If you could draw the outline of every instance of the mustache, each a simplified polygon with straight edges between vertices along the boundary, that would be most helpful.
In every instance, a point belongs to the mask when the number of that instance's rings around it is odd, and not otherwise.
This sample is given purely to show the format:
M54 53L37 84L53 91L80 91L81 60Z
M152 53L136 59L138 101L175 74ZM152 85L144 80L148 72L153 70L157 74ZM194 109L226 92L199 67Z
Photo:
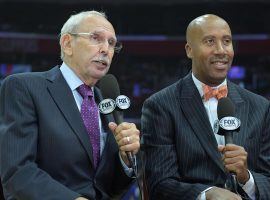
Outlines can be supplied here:
M106 65L110 64L110 59L106 56L100 56L95 59L93 60L100 62L108 64Z
M230 60L230 58L226 55L222 56L218 56L217 58L217 56L210 58L210 62L229 62Z

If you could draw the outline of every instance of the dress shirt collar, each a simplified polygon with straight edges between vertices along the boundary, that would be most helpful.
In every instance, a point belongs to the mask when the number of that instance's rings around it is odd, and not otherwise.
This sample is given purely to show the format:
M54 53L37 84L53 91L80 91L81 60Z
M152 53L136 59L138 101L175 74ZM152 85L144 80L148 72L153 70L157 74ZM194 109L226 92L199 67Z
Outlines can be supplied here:
M67 83L71 89L73 91L77 89L80 85L85 84L82 81L75 73L70 67L63 62L60 68L61 72L62 73L64 78L67 82ZM93 87L90 88L93 90Z

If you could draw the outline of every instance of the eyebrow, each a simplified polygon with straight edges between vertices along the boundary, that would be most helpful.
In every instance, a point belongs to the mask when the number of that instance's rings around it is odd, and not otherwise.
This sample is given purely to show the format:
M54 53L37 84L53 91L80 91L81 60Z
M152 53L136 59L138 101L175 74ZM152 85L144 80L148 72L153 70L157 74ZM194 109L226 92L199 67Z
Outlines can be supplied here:
M89 33L96 34L105 34L104 31L100 31L96 30ZM117 41L117 38L113 36L111 37L109 38L111 39L115 39L113 40Z
M208 39L211 38L218 38L216 36L212 35L207 35L203 37L202 40ZM232 36L230 35L225 35L221 37L224 38L228 38L232 39Z
M203 37L202 40L203 42L203 40L211 38L212 39L213 38L217 38L215 36L211 35L207 35Z
M232 35L227 35L223 36L223 37L232 39Z

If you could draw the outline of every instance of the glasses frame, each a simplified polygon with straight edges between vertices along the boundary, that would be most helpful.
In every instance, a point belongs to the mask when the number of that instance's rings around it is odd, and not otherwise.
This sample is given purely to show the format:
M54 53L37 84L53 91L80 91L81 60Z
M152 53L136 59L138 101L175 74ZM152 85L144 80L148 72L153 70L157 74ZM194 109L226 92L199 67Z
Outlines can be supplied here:
M90 37L87 39L91 40L91 37L95 35L99 35L96 33L81 32L77 33L69 32L68 34L72 35L73 36L77 36L77 37L79 36L84 37L82 36L86 36ZM109 48L113 49L115 53L119 53L123 47L122 43L116 40L115 42L115 46L111 48L110 45L109 41L107 39L107 41L109 44ZM97 42L97 44L91 44L94 45L100 45L104 43L105 40L106 42L106 38L103 42Z

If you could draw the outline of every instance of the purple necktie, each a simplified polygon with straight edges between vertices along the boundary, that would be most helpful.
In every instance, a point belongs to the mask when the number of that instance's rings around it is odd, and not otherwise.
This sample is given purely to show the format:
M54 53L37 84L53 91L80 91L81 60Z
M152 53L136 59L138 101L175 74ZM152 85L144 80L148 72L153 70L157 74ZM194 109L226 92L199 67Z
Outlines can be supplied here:
M98 165L98 164L100 157L100 130L99 125L98 108L96 104L93 96L93 92L90 87L84 84L81 84L77 89L80 94L83 98L82 104L81 107L81 116L82 118L87 131L90 138L90 141L92 145L93 151L94 165L95 169Z

